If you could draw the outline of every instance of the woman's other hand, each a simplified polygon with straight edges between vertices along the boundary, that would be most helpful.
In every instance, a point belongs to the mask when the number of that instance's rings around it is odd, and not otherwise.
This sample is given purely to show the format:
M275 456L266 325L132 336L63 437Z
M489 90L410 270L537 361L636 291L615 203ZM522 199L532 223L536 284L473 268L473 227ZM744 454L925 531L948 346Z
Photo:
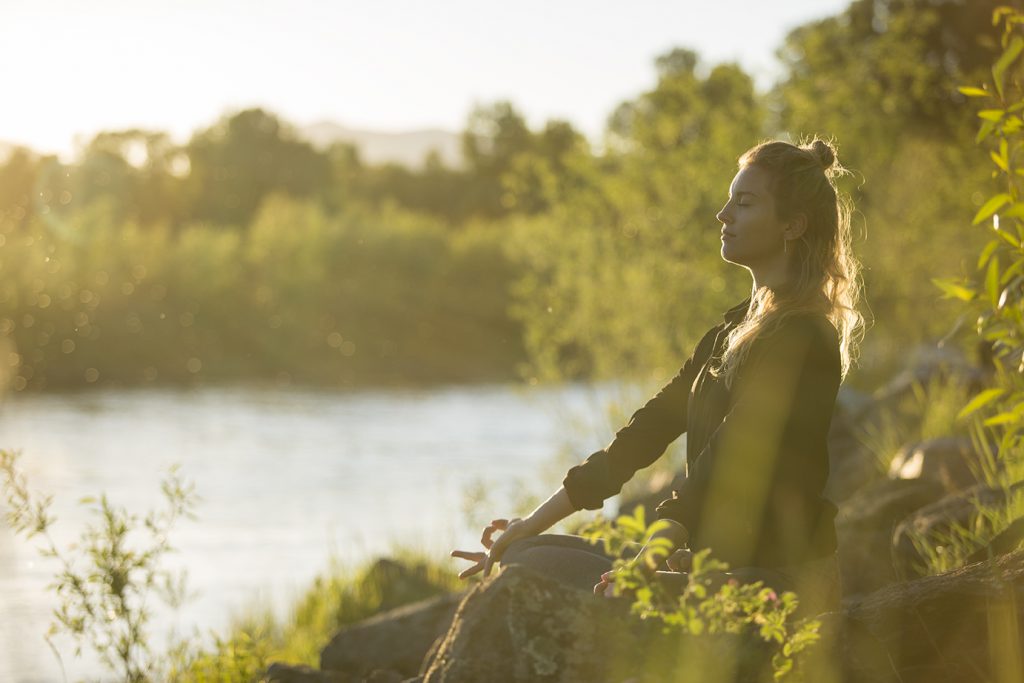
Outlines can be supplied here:
M514 541L519 539L537 535L532 525L521 519L515 518L510 520L504 519L495 519L484 529L481 538L481 544L488 549L487 552L455 550L451 551L451 556L472 561L474 565L461 572L458 578L465 579L482 571L485 578L489 575L494 563L499 562L507 547ZM496 531L503 532L495 539L491 539Z

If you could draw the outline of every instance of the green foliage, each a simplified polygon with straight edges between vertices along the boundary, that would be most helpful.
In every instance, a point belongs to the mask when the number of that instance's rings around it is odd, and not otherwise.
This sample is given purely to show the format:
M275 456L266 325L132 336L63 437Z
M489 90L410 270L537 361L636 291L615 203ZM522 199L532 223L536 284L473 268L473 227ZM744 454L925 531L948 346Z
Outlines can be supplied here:
M742 584L727 575L728 565L710 556L710 549L703 549L694 554L684 590L680 595L671 594L654 576L653 571L671 554L672 544L667 538L653 538L667 525L662 519L647 526L642 505L637 507L633 515L622 515L613 522L598 517L583 530L582 535L593 543L603 543L605 552L620 556L630 546L647 541L642 563L632 559L618 559L613 563L613 586L617 595L633 595L631 611L642 619L659 621L665 633L679 633L696 637L735 634L753 635L765 644L770 655L775 680L788 680L802 676L798 668L802 654L819 639L820 621L810 618L796 620L792 617L799 604L795 593L787 591L779 595L760 581Z
M1006 492L998 504L985 504L975 499L975 513L967 525L956 524L929 534L915 534L910 537L924 561L923 572L936 573L961 566L967 557L1024 514L1024 498L1012 489L1024 480L1024 245L1024 200L1022 196L1020 155L1024 152L1024 85L1023 80L1024 14L1007 6L992 11L992 23L1000 29L1000 52L991 67L991 79L983 87L961 87L959 92L982 103L977 143L990 146L989 157L995 168L991 174L999 183L999 191L987 199L974 215L971 229L985 232L987 241L978 258L974 277L936 281L947 296L961 300L965 315L975 317L978 337L990 346L995 372L994 386L982 390L964 404L955 417L969 428L976 450L981 454L980 473L984 482Z
M8 510L5 516L12 528L29 538L41 538L41 555L58 561L60 568L51 587L59 603L47 638L61 632L74 638L76 655L90 647L109 669L123 680L132 683L158 680L159 657L152 652L149 625L151 613L147 605L152 595L160 595L172 606L180 603L185 593L185 576L161 569L161 560L173 550L168 535L180 518L190 517L196 501L193 486L182 480L174 468L161 485L166 504L164 509L152 511L141 517L113 504L103 495L99 499L87 498L81 501L93 515L95 522L86 527L76 544L60 549L49 533L56 520L48 511L53 497L36 497L29 491L26 479L17 468L18 453L0 449L0 484Z
M889 473L893 458L901 448L911 443L950 436L969 436L970 431L967 425L956 420L971 392L963 380L954 375L949 377L934 375L924 384L915 380L911 385L911 391L879 413L877 420L864 419L854 427L856 438L874 456L880 476Z
M187 383L250 379L335 385L510 378L521 355L518 326L505 315L510 268L494 228L451 233L433 220L394 207L373 211L354 206L331 216L316 203L275 195L266 199L247 230L194 222L178 229L117 222L110 202L99 202L77 215L47 223L37 217L21 227L0 217L0 267L6 274L0 286L0 335L16 347L1 360L14 371L15 390L110 384Z
M257 609L237 620L226 635L215 635L212 644L204 643L198 638L180 643L171 653L167 680L177 683L248 683L257 681L272 661L281 661L318 667L321 650L339 629L389 609L464 588L448 566L439 564L425 555L406 550L398 550L388 559L380 559L355 569L333 564L325 575L317 578L284 619L279 619L268 609Z

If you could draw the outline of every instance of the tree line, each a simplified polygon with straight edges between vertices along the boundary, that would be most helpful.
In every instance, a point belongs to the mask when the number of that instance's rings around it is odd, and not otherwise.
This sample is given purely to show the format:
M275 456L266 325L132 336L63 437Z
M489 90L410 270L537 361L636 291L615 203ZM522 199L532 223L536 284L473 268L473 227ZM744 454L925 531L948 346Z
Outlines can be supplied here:
M461 132L464 166L447 168L435 154L422 169L366 164L351 144L316 149L275 113L256 108L226 114L179 146L160 130L101 131L68 163L18 147L0 165L0 370L17 389L115 384L247 380L335 385L627 376L656 382L679 365L708 321L744 296L749 281L719 259L716 211L724 201L738 154L762 139L815 133L835 136L843 163L856 172L844 182L858 209L856 249L863 259L872 326L863 349L864 382L902 362L909 347L949 334L958 311L936 297L931 277L966 270L981 238L964 227L982 199L961 189L983 186L990 170L969 152L976 131L956 84L979 80L1000 50L990 35L993 1L855 0L840 14L794 28L778 51L786 75L766 93L736 64L704 64L693 50L675 48L655 59L656 84L610 111L601 140L593 145L567 121L553 120L532 130L511 101L475 107Z

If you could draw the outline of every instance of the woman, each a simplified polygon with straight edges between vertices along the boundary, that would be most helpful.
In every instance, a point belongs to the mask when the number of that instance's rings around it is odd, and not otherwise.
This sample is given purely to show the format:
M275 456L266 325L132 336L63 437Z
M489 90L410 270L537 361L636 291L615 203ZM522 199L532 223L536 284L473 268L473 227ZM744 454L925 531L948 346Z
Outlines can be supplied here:
M560 489L524 519L495 519L482 533L486 552L453 551L451 555L475 562L459 576L488 575L494 562L526 564L578 586L593 586L596 593L609 595L611 559L579 537L539 534L578 509L597 509L640 469L649 465L683 432L687 433L687 476L680 488L657 507L658 518L670 521L666 535L677 550L670 557L662 580L683 584L690 553L705 547L732 568L728 574L742 582L760 580L778 590L797 590L803 613L837 609L840 593L834 522L836 507L822 496L828 474L827 434L839 386L848 372L864 322L857 310L859 264L850 251L850 204L837 193L833 179L843 171L829 142L815 139L802 147L779 141L763 142L742 155L724 207L716 216L722 225L721 258L747 269L753 278L752 295L724 313L724 320L707 332L674 378L634 414L609 445L569 471Z

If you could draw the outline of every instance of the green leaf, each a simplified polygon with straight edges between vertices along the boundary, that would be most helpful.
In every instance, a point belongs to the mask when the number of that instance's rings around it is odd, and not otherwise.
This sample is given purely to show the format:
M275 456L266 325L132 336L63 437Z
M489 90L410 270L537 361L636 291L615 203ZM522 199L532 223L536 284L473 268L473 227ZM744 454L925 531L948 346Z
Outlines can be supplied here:
M967 86L963 87L959 87L958 91L962 94L969 97L991 97L990 93L980 88Z
M1006 193L1001 193L990 198L979 210L972 221L972 225L977 225L989 217L1005 204L1012 199L1010 195Z
M980 144L984 140L991 134L995 127L996 123L992 121L985 121L981 126L975 140L976 144Z
M1024 47L1024 38L1019 36L1015 36L992 69L993 76L1000 98L1003 94L1003 77L1006 71L1018 57Z
M1006 113L1005 110L999 109L986 109L978 112L977 116L983 120L995 123L1000 121Z
M973 413L1001 396L1005 393L1005 389L995 388L983 391L974 397L957 415L957 419L959 420Z
M1015 275L1024 270L1024 259L1020 259L1013 263L1002 275L1000 279L1000 285L1006 285Z
M1010 423L1021 421L1023 417L1013 412L1004 412L990 418L986 419L983 423L984 426L993 426Z
M986 264L1000 244L999 240L993 239L988 242L982 251L977 264L979 270L985 267Z
M991 259L988 265L985 280L985 286L991 306L995 307L998 301L999 287L999 263L998 259Z
M1016 248L1020 248L1021 244L1019 240L1008 230L998 229L1000 230L993 230L994 233L1008 243Z
M995 164L1003 171L1008 171L1008 165L1007 160L994 151L990 151L990 155Z
M992 25L997 26L1001 17L1005 14L1012 14L1014 10L1009 6L1004 5L996 7L993 11L992 18Z
M933 278L931 281L945 293L945 298L954 298L969 302L973 300L976 293L973 289L967 287L953 279Z

